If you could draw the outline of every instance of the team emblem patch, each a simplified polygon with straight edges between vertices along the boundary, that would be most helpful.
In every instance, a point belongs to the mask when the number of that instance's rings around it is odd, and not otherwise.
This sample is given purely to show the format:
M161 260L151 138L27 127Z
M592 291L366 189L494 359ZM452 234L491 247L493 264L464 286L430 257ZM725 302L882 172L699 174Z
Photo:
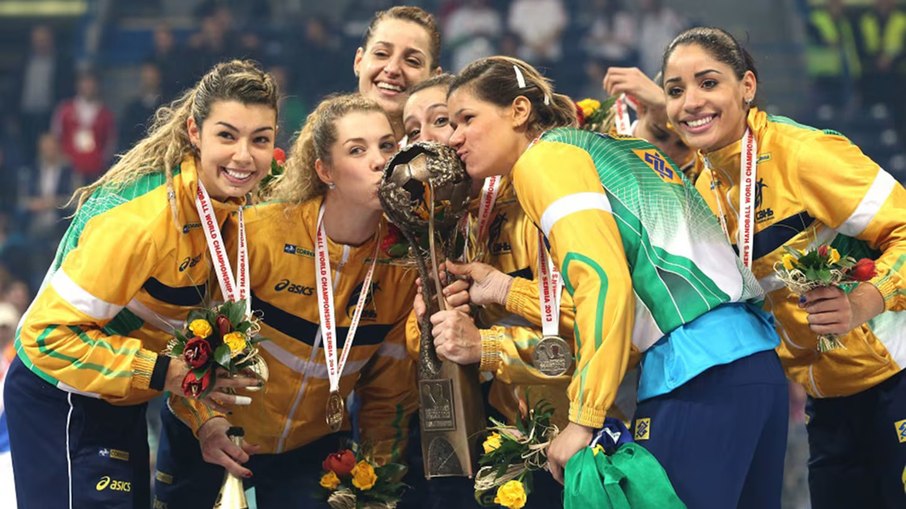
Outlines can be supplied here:
M898 439L900 443L906 443L906 420L901 420L894 423L897 433Z
M635 427L634 440L638 441L643 440L648 440L650 436L650 428L651 424L650 422L651 418L640 418L636 420Z
M663 180L668 183L679 184L683 183L678 171L673 168L668 160L663 157L657 150L651 149L641 150L643 149L634 149L633 152L644 162Z

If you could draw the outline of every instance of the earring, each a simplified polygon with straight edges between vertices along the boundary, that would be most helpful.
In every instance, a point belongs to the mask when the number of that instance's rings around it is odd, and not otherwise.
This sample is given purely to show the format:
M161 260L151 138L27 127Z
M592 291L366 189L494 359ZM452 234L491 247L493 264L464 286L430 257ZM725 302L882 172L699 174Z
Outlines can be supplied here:
M330 182L326 184L329 189L334 189L336 188L336 184L332 182Z

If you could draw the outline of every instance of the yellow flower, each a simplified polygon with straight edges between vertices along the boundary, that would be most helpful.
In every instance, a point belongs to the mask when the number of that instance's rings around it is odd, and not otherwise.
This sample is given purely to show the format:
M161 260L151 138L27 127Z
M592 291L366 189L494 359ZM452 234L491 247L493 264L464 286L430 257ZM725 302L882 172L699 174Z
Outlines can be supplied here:
M497 449L501 446L501 438L499 434L495 432L490 435L486 439L483 444L483 449L486 454L491 452Z
M338 486L340 484L340 480L337 476L333 471L329 471L323 475L320 481L320 485L325 488L331 490L335 490Z
M836 249L832 248L831 249L829 255L829 261L832 265L839 262L841 257L839 253Z
M597 110L601 107L601 103L597 100L588 98L580 101L576 104L581 108L583 114L586 118L592 115Z
M498 489L493 503L504 506L509 509L521 509L526 503L527 498L523 484L518 480L510 480Z
M377 480L377 476L372 466L366 460L360 460L351 471L353 478L352 482L355 487L364 490L369 490L373 487Z
M189 326L190 331L195 335L201 338L206 338L210 336L212 332L212 328L210 324L207 320L201 319L196 319L191 322Z
M229 346L230 350L233 354L240 352L245 348L246 344L246 339L244 334L240 332L233 332L226 335L223 339L225 343Z
M794 258L791 254L787 253L782 256L782 262L783 266L787 271L791 271L794 267L793 262L794 262Z

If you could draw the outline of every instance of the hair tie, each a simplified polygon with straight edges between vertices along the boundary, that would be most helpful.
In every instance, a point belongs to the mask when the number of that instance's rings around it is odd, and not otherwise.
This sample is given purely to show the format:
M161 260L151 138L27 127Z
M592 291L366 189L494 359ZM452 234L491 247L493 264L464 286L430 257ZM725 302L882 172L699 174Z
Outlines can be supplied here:
M543 101L544 105L549 106L550 104L550 96L546 94L545 95Z
M513 66L516 76L518 87L521 89L527 87L526 82L524 76L522 72L518 66L514 64Z

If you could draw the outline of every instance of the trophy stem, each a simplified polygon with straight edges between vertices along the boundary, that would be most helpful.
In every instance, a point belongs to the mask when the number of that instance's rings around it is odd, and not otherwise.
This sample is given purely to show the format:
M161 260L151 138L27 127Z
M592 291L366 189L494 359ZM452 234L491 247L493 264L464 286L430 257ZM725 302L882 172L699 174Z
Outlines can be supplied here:
M431 263L431 273L434 283L438 307L440 311L446 310L446 304L443 295L440 281L439 266L437 259L437 250L435 244L435 227L434 200L430 201L429 230L429 247ZM433 196L433 183L429 182Z

